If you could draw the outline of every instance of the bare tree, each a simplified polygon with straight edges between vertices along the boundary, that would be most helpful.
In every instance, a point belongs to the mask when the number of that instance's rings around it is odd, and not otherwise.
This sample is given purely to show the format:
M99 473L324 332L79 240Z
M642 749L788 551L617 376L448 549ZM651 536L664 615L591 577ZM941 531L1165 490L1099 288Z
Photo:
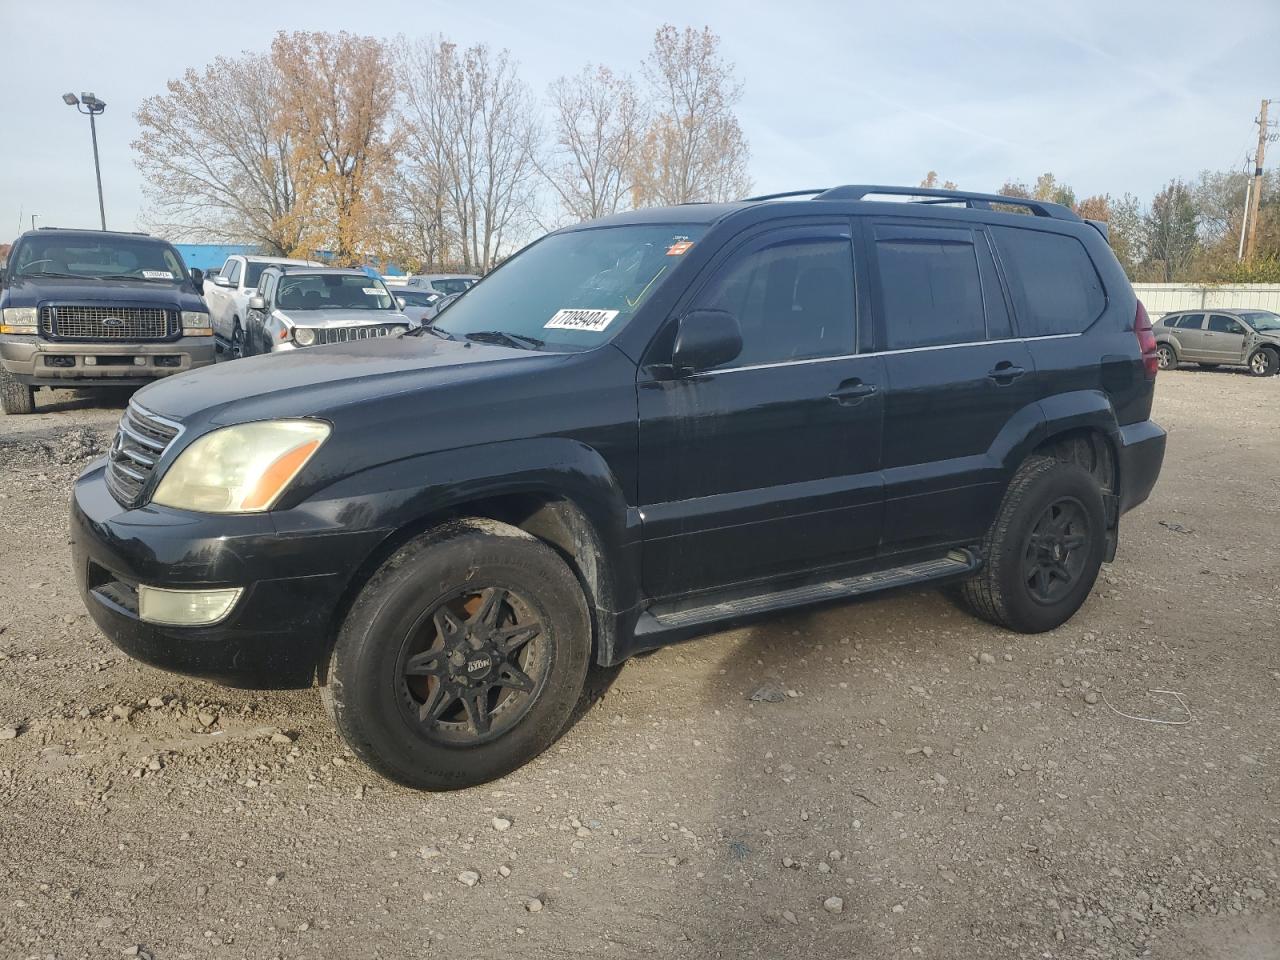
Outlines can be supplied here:
M646 136L635 192L637 204L675 204L693 201L721 201L739 198L751 190L747 169L749 150L733 109L742 94L731 67L719 53L719 37L708 28L698 31L687 27L682 34L672 25L663 25L655 34L653 49L643 65L657 114Z
M535 187L535 160L540 134L536 104L507 50L494 54L483 43L463 50L440 36L405 44L397 66L403 101L403 122L411 149L405 173L422 191L442 190L450 229L455 232L458 257L464 269L487 272L530 221Z
M271 59L281 78L281 107L279 128L290 137L292 168L299 198L296 208L302 247L331 246L340 263L356 264L370 253L376 244L384 190L395 167L393 140L387 127L394 103L395 81L386 44L379 40L345 33L281 32L273 39Z
M247 53L239 58L218 57L201 73L193 69L167 84L167 93L144 99L135 116L141 132L132 145L152 209L149 218L157 228L173 238L232 240L259 244L266 253L282 254L298 249L302 224L296 214L297 193L292 171L292 143L289 133L277 124L280 88L278 75L268 56Z
M644 139L646 116L633 79L614 74L608 67L588 65L576 76L559 78L551 84L549 97L555 142L543 171L566 214L577 220L591 220L627 207L632 193L639 152Z

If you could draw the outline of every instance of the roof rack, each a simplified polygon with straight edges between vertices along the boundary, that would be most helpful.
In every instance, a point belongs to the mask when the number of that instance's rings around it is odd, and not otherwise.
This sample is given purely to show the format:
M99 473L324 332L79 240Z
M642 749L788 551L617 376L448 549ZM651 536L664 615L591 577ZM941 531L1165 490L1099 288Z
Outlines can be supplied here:
M932 204L962 203L968 208L990 210L993 204L1023 207L1036 216L1058 219L1080 221L1079 217L1069 208L1053 202L1009 196L922 187L908 187L877 185L843 185L821 190L797 190L746 198L746 203L800 196L812 196L816 200L863 200L869 196L882 195L928 198L917 202Z

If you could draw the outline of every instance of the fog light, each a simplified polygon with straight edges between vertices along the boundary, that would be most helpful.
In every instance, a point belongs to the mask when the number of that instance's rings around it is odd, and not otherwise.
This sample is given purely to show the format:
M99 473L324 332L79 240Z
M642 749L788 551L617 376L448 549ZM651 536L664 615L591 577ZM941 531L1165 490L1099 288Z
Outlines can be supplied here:
M177 590L140 585L138 591L140 619L147 622L164 625L187 626L198 626L216 624L228 615L242 593L242 588L233 588L206 590Z
M83 358L84 365L89 366L97 366L97 358L93 356L87 356Z
M134 365L141 366L145 366L147 362L146 357L142 356L135 356L133 360Z

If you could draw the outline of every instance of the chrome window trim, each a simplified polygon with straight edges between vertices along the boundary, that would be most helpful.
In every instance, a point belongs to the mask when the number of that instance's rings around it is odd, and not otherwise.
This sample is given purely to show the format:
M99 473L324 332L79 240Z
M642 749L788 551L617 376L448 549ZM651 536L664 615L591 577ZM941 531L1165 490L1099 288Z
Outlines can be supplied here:
M1019 338L1006 338L998 340L967 341L962 343L933 345L907 348L782 361L709 370L700 373L709 374L731 373L806 364L812 364L879 356L886 356L1007 343L1023 343L1050 340L1074 338L1082 336L1083 332Z

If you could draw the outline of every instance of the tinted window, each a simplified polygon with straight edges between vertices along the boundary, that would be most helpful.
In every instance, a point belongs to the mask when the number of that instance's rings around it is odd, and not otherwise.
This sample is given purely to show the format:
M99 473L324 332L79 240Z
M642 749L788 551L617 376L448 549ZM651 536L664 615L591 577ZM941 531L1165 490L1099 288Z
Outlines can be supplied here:
M1209 319L1208 330L1221 333L1238 334L1243 334L1244 330L1242 326L1238 321L1231 317L1223 315L1211 315Z
M1010 280L1021 336L1030 337L1082 332L1098 318L1105 306L1105 296L1096 271L1083 245L1074 237L1042 231L993 226L992 231Z
M1177 327L1181 317L1171 315L1161 318L1160 325L1166 327Z
M738 366L850 354L854 351L854 289L851 245L847 239L805 237L794 234L763 239L719 268L712 280L697 296L697 308L728 311L738 318L742 331L743 351L730 365Z
M1201 329L1204 318L1204 314L1189 314L1180 318L1177 325L1179 329Z
M909 228L880 228L876 232L876 249L888 349L895 349L983 341L986 335L983 295L976 252L971 232L964 230L921 230L919 238L908 236ZM882 236L887 231L903 236Z
M437 279L430 282L433 289L447 295L457 293L464 293L475 281L464 279Z
M229 261L229 266L224 266L223 273L228 279L232 286L238 285L241 272L241 261L237 260Z

